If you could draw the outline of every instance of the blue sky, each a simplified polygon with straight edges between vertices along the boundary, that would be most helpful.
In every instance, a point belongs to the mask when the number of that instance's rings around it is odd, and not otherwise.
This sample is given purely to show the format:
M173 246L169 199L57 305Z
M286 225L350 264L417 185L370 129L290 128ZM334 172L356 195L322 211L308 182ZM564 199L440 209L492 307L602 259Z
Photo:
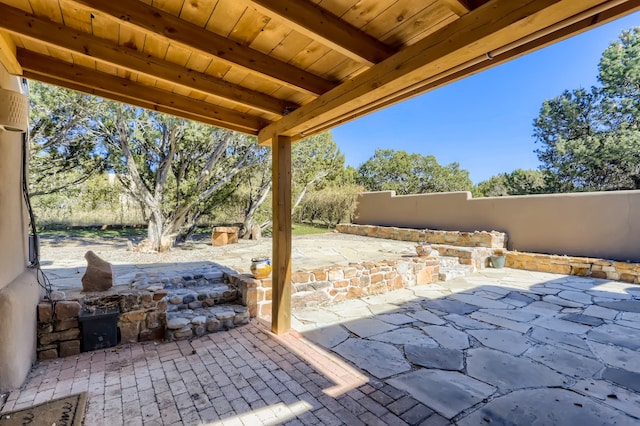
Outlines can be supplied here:
M601 54L611 42L617 39L621 31L640 25L640 12L628 16L515 60L338 127L333 130L334 139L345 156L347 164L356 167L371 157L377 148L389 148L435 156L440 164L455 162L468 171L473 182L477 183L501 172L509 172L518 168L535 169L540 165L534 151L539 145L534 142L532 122L537 116L543 101L559 95L564 90L597 85L597 67Z

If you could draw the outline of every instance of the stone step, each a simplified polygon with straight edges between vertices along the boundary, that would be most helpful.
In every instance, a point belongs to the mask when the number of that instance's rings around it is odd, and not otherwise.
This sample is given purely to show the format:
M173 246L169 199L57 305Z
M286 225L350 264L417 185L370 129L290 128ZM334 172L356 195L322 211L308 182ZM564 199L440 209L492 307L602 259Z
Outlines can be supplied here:
M238 289L221 282L206 285L180 288L166 288L167 292L167 313L188 309L194 309L212 307L217 305L233 303L237 301L240 297Z
M223 282L224 274L235 271L222 266L216 265L190 270L169 270L161 272L137 272L133 277L129 277L129 284L132 288L143 289L149 286L159 285L167 289L200 287L202 286L213 285ZM124 277L118 277L120 282Z
M180 310L167 313L167 322L166 341L183 340L201 336L211 333L228 330L248 323L250 316L247 306L228 304L201 308Z

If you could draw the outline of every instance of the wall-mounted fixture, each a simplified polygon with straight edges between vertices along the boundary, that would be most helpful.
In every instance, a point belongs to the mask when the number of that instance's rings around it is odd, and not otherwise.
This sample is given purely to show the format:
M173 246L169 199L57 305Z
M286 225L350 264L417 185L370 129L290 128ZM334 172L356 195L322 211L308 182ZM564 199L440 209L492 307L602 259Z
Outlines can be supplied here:
M16 132L26 132L28 128L28 97L20 93L10 90L4 89L0 89L0 130Z

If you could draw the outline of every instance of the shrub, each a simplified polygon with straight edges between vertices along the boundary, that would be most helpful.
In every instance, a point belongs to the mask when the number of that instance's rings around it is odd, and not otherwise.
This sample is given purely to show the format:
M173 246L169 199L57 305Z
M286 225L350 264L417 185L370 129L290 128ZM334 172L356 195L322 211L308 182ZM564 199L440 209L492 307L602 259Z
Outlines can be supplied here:
M296 221L301 222L321 223L329 226L333 226L342 221L350 221L355 213L357 194L362 191L362 187L355 185L348 185L339 187L330 187L320 190L311 192L306 195L295 214Z

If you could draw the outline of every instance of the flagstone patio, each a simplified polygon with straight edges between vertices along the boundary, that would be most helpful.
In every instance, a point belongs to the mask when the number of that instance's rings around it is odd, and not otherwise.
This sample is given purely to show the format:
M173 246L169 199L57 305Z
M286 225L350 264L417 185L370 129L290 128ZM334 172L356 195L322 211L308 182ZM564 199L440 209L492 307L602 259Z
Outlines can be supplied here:
M125 346L42 363L34 369L24 387L8 394L2 413L82 390L89 393L85 424L170 424L235 424L239 425L378 424L555 424L637 424L640 420L640 286L618 282L509 269L487 270L462 278L294 312L294 331L278 338L256 319L249 326L188 341Z

